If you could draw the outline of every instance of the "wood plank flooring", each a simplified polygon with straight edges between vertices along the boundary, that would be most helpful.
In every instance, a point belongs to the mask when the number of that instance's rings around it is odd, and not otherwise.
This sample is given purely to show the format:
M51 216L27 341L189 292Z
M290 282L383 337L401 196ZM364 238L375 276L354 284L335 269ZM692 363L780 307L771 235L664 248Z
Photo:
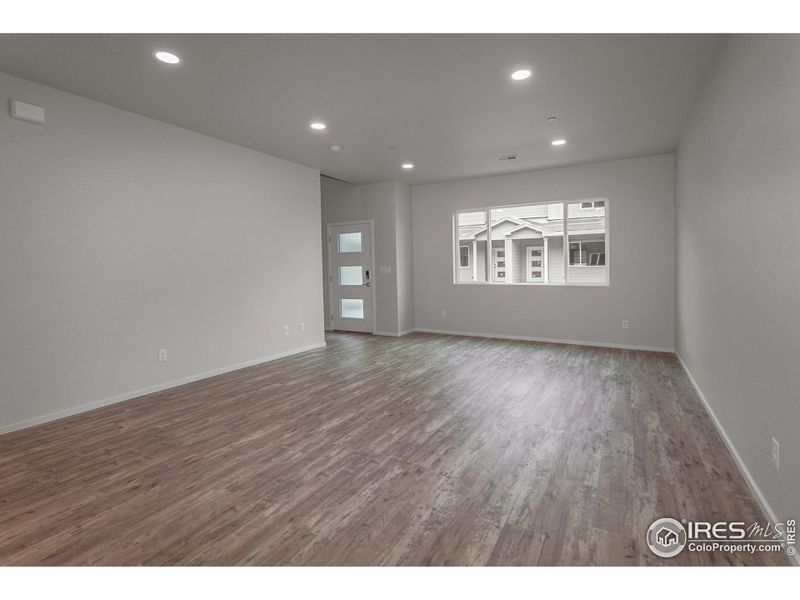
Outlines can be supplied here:
M667 354L415 333L402 338L330 333L327 348L230 373L0 437L0 565L471 565L787 564L778 554L737 555L686 552L668 561L654 557L645 544L645 531L656 517L751 521L764 519L674 356Z

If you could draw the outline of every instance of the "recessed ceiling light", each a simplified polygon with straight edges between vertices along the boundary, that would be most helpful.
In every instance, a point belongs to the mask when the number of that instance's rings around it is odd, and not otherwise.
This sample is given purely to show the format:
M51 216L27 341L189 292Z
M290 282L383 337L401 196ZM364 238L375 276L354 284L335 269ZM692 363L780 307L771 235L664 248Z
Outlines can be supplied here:
M331 147L330 145L330 150L335 153L337 153L341 151L341 146L337 145L332 145Z
M155 51L154 56L160 61L169 64L177 64L181 62L180 57L173 53L165 51Z
M530 77L532 73L527 69L523 69L515 71L511 75L512 80L524 80Z
M410 170L408 169L413 169L414 167L413 163L403 163L402 166L403 169Z
M557 117L555 116L549 116L548 118L547 116L547 121L552 122L557 120Z
M556 139L551 142L551 144L554 146L561 146L566 144L566 140L564 139Z
M313 122L311 123L310 124L310 128L316 130L322 130L326 129L326 125L324 123L320 122Z

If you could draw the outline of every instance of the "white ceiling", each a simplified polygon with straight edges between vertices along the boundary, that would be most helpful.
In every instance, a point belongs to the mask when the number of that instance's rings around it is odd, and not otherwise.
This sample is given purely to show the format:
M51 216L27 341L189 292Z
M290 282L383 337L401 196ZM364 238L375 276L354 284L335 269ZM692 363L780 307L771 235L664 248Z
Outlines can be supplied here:
M0 35L0 70L321 170L326 175L356 183L395 179L419 183L673 151L721 37L708 35L135 35ZM182 56L182 64L173 67L153 60L154 49L168 49ZM522 83L510 80L510 71L529 66L535 75ZM307 128L310 120L323 120L329 128L320 134ZM551 147L550 140L561 135L569 141L561 148ZM498 164L497 156L518 153L518 160ZM403 171L399 165L406 160L416 164L414 171ZM333 143L343 147L338 154L328 150ZM559 117L555 123L546 122L550 114Z

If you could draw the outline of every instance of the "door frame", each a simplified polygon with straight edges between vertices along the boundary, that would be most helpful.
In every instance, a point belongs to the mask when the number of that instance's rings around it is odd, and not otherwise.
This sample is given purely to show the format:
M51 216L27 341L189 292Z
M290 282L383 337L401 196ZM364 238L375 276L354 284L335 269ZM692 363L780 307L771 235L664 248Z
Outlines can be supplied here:
M332 246L331 228L337 226L368 225L370 230L370 238L373 276L371 288L372 292L372 303L371 334L374 335L376 330L376 316L377 312L376 297L377 275L374 238L374 221L371 219L367 220L359 220L340 222L329 222L326 227L328 258L328 273L329 277L328 286L329 310L334 310L333 300L332 259ZM330 320L329 321L330 331L335 331L332 313L329 313Z

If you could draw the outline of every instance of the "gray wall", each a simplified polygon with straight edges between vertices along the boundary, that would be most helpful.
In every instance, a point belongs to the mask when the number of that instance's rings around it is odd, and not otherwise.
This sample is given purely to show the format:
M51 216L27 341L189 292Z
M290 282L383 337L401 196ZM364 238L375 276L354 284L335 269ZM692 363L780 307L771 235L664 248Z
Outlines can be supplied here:
M647 157L413 187L415 319L417 328L634 346L672 350L674 346L674 229L674 154ZM610 287L546 286L453 285L452 219L454 211L490 205L556 201L600 197L609 197L610 263ZM623 319L630 321L630 329L620 327Z
M56 414L64 414L205 373L324 343L321 274L319 175L317 171L0 73L0 407L0 431ZM7 108L11 97L46 107L48 124L42 126L11 119ZM157 349L168 348L168 362L157 362ZM283 336L283 324L290 325L290 336Z
M376 333L395 335L413 328L413 258L411 250L411 213L410 190L405 184L393 181L361 185L354 185L322 176L322 235L323 243L325 323L330 327L330 316L327 229L328 224L372 219L374 228L374 281L376 301ZM380 273L381 266L392 269L389 273Z
M800 515L800 337L800 267L797 250L800 215L800 36L733 36L724 48L680 144L677 165L677 350L756 484L779 520ZM781 444L780 472L771 467L770 452L773 435Z
M395 182L396 223L397 269L398 319L398 332L404 333L414 330L414 301L413 278L412 194L410 186L400 182Z

